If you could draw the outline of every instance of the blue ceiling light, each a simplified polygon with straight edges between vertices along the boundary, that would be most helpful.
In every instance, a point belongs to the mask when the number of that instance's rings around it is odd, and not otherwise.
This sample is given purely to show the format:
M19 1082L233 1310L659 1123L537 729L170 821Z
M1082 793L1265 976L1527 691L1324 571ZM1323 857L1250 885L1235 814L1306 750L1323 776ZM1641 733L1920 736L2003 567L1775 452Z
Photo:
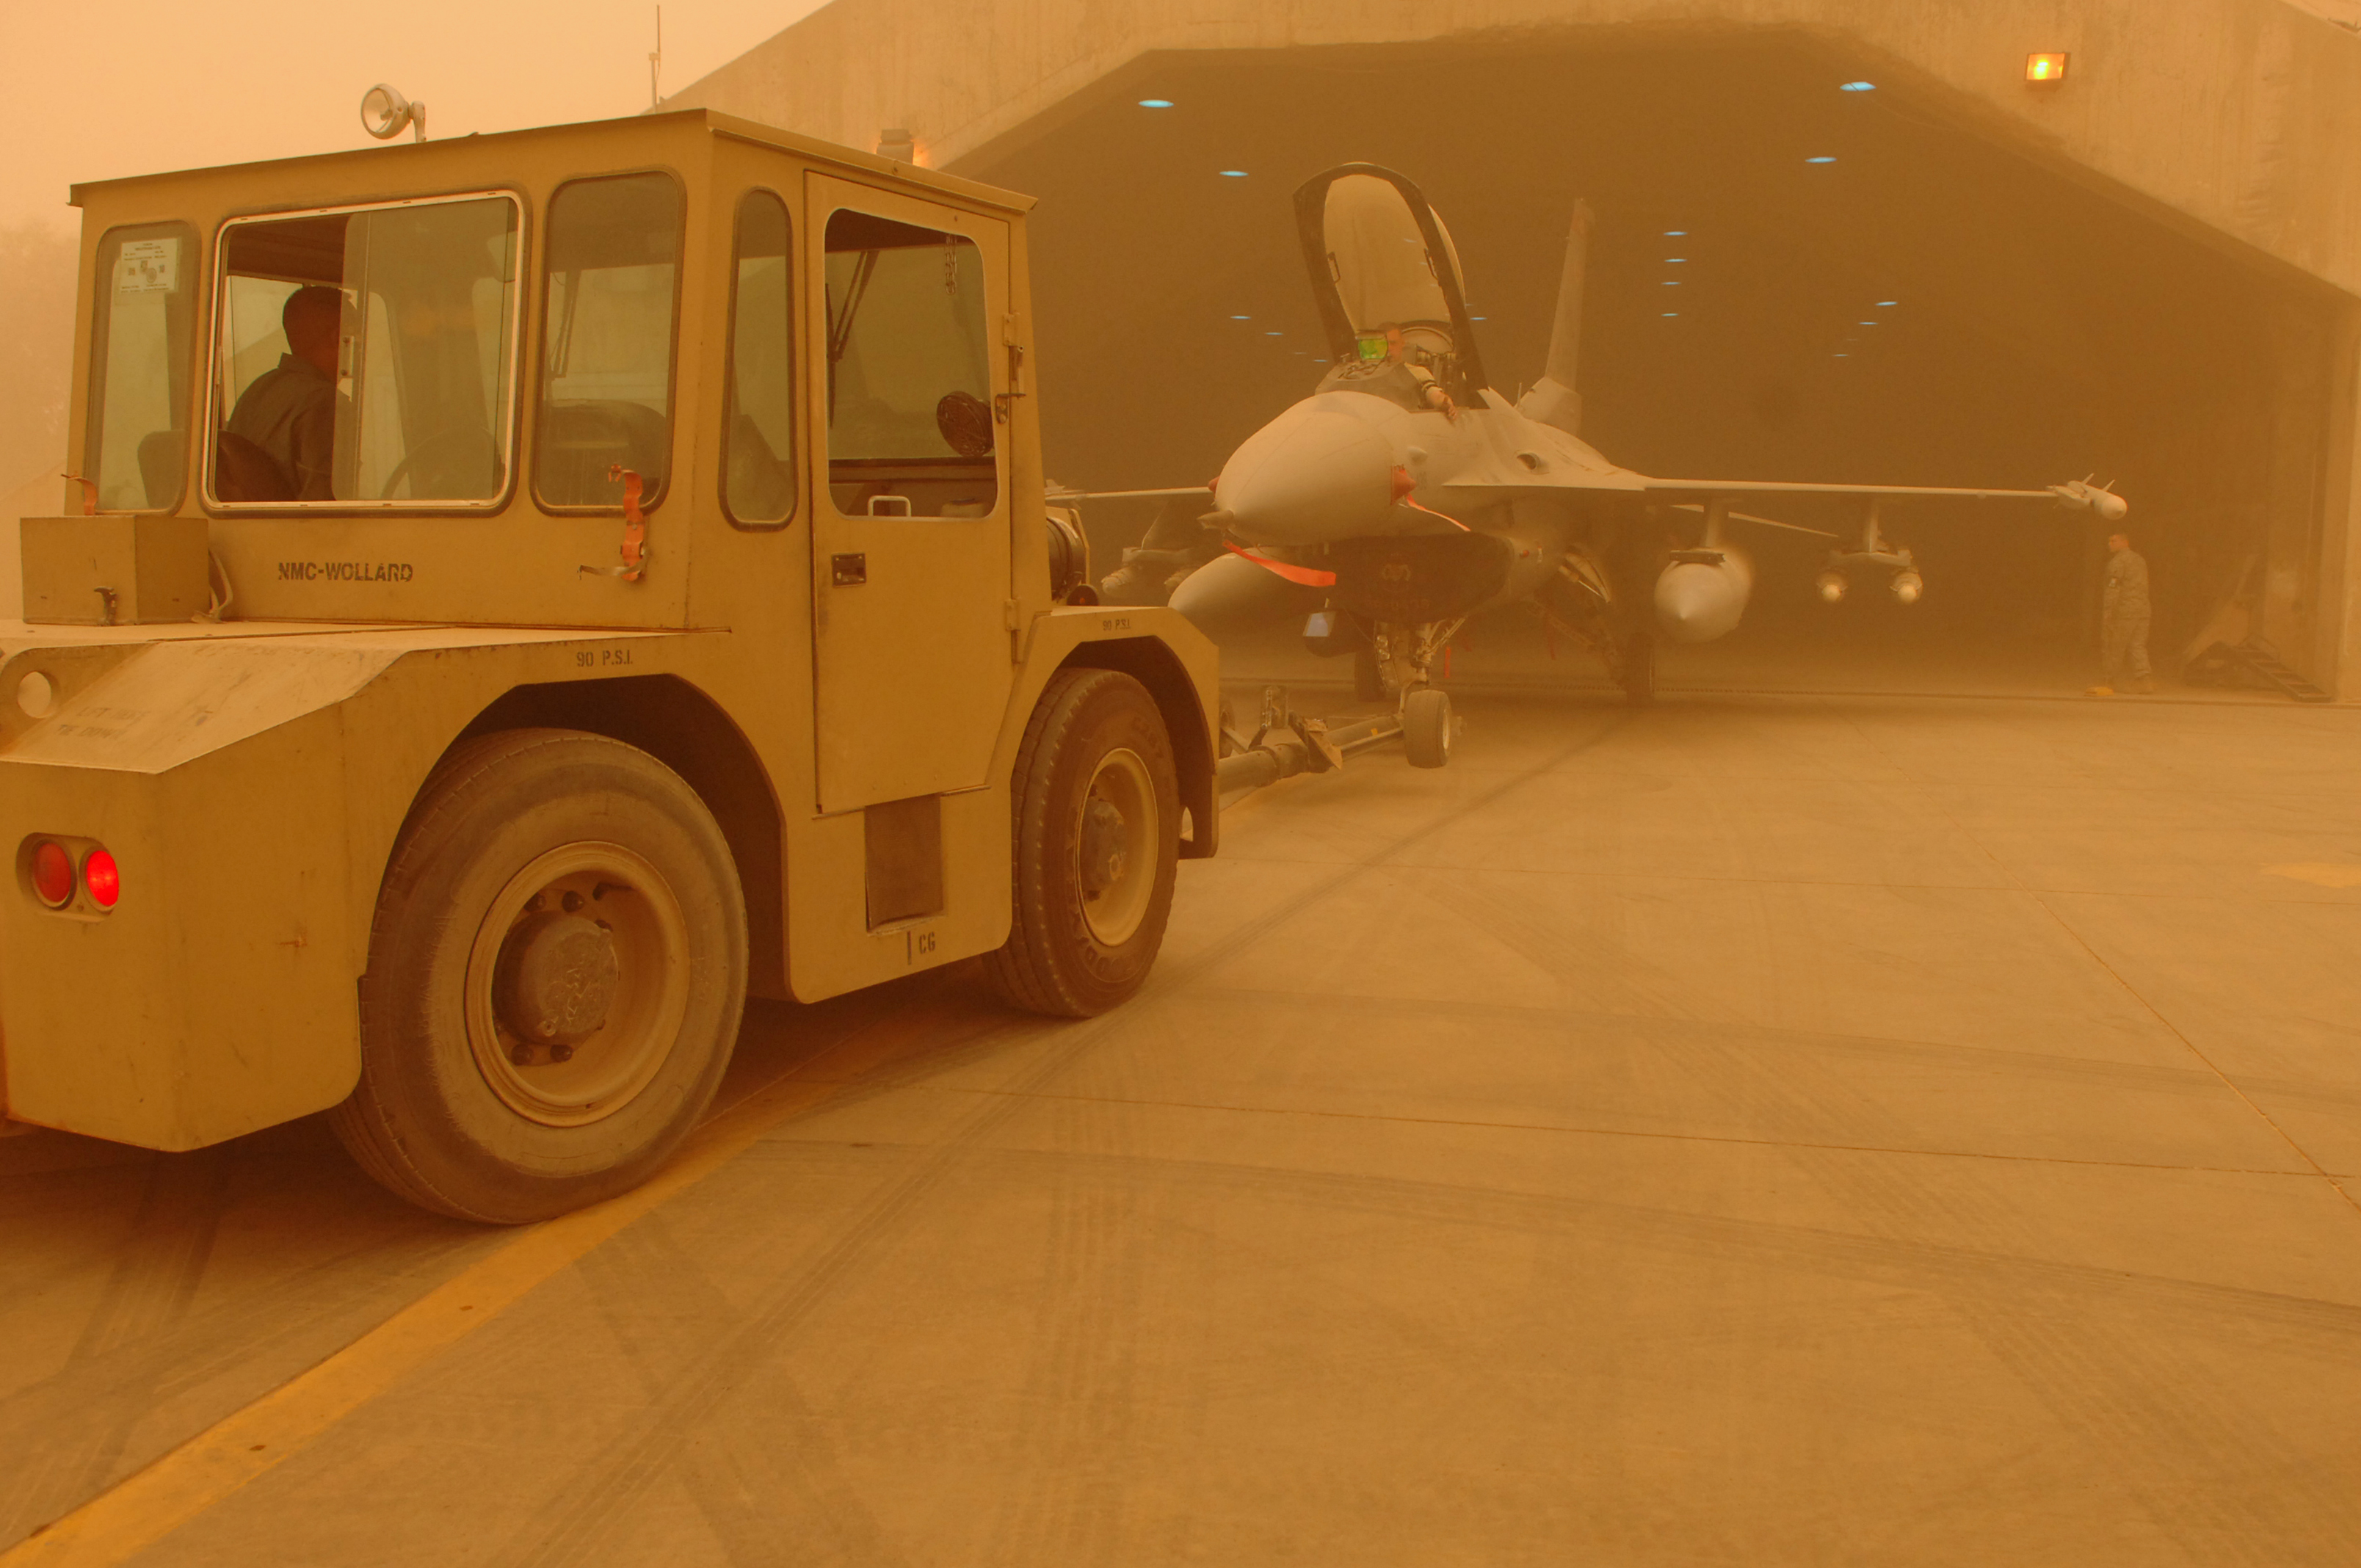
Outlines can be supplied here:
M1147 98L1138 101L1138 106L1149 109L1166 109L1175 106L1173 101L1160 98Z
M1247 321L1252 319L1249 315L1242 314L1234 314L1229 318L1235 321Z
M1810 157L1805 160L1807 164L1817 165L1823 165L1833 164L1837 159L1832 156L1822 155Z
M1240 170L1224 170L1218 171L1223 178L1246 178L1246 171Z
M1676 312L1667 312L1663 313L1664 317L1667 319L1676 318L1680 313Z
M1864 80L1857 80L1840 84L1839 91L1850 93L1863 93L1876 91L1876 84Z
M1663 286L1671 287L1675 287L1681 286L1679 280L1665 280Z
M1664 237L1686 237L1688 231L1664 231Z
M1670 265L1686 264L1687 258L1667 258L1666 264Z
M1898 306L1899 301L1885 301L1877 302L1877 308L1893 308Z
M1266 335L1276 337L1283 335L1282 332L1274 330L1267 332Z

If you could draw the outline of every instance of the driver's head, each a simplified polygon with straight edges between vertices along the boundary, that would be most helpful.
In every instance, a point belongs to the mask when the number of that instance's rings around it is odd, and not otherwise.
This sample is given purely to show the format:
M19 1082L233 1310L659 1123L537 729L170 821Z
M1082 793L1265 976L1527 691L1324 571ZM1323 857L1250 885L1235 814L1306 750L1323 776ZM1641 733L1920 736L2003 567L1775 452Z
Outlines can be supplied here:
M291 351L332 378L335 374L341 313L341 293L337 289L319 284L299 288L288 297L282 309L282 328Z
M2108 545L2112 552L2121 552L2128 549L2131 544L2130 537L2126 532L2118 531L2109 535Z

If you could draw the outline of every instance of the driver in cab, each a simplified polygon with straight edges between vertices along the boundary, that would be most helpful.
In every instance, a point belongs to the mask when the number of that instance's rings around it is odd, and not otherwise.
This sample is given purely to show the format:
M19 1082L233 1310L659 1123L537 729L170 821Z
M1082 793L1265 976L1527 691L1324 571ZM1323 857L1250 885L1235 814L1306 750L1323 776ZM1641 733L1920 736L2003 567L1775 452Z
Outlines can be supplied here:
M290 294L282 309L282 329L290 348L276 367L258 377L239 397L225 432L247 443L276 464L287 484L287 499L330 500L335 416L335 373L342 301L337 288L309 284Z

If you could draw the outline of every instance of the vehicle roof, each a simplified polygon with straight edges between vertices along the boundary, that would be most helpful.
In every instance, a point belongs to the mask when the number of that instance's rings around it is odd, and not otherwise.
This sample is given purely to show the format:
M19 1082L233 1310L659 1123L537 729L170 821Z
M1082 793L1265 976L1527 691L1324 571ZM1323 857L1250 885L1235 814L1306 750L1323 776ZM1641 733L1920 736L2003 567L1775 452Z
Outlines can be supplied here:
M88 193L111 192L191 178L249 170L300 171L315 178L348 166L357 174L366 168L373 186L384 183L384 159L447 153L454 148L498 149L534 141L555 141L594 131L608 135L624 127L646 126L653 138L699 125L711 135L764 145L859 171L889 176L977 204L1021 214L1035 206L1035 198L939 170L907 163L706 108L700 107L510 131L381 145L290 158L166 171L75 183L70 189L70 205L82 206Z

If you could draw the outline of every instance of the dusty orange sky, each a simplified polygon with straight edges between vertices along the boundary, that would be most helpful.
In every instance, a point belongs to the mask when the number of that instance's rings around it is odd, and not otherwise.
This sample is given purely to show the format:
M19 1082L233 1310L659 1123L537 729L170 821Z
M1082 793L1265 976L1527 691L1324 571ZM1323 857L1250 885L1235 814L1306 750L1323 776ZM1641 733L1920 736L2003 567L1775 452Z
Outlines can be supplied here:
M430 137L624 115L647 108L656 7L648 0L420 0L360 5L278 0L112 0L91 5L66 0L0 0L0 40L5 40L11 82L0 100L0 226L39 219L66 229L77 222L66 192L73 181L368 145L357 107L366 88L382 80L429 106ZM818 0L665 0L663 88L674 92L818 8Z

